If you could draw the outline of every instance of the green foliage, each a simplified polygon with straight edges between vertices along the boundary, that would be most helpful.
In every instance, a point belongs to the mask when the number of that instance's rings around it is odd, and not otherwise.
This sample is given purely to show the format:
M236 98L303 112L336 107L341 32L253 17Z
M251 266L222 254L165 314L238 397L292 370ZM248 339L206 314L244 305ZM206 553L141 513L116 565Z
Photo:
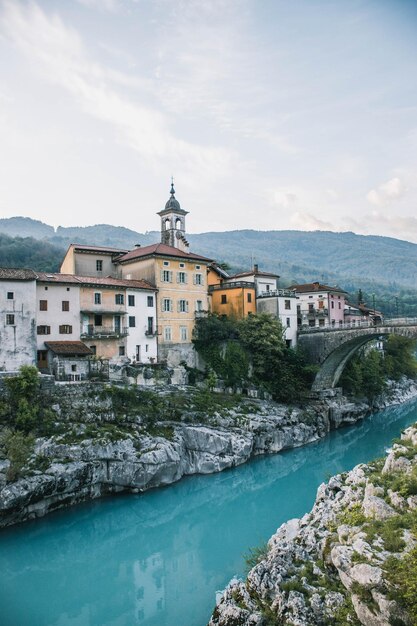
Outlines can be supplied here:
M415 357L416 341L399 335L389 335L384 344L384 355L373 348L367 352L363 350L352 358L347 365L339 381L345 391L357 396L364 395L371 401L384 390L387 379L399 380L403 375L412 378L417 378L417 361Z
M208 372L214 371L217 377L221 378L227 386L238 387L248 384L251 380L271 393L276 400L285 402L299 399L301 393L309 388L314 376L313 368L306 366L302 354L286 347L283 337L283 329L279 320L267 314L251 315L239 321L222 316L212 315L197 320L193 343L208 365Z
M17 480L24 475L23 471L33 451L35 439L33 435L27 435L22 432L5 429L2 434L0 444L6 457L11 462L6 474L6 478L9 482Z
M59 261L63 256L65 250L45 241L40 241L30 237L23 238L21 237L9 237L0 233L0 266L5 267L24 267L40 271L55 272L59 271Z
M414 547L400 559L392 557L385 562L386 575L393 587L391 595L407 612L410 618L412 624L417 624L417 547Z
M266 558L269 550L268 543L266 542L258 546L249 549L248 553L244 554L245 566L246 572L248 572L259 563Z
M356 503L349 508L344 510L338 518L339 524L345 524L351 526L359 526L363 524L366 520L366 519L362 511L361 505L360 503Z
M39 374L37 368L33 366L22 366L19 371L18 375L5 379L5 385L7 392L6 402L2 412L3 416L9 425L25 433L33 432L42 435L52 433L54 416L53 412L44 405L40 393Z
M416 345L416 341L412 339L398 335L389 335L384 346L385 358L384 362L385 372L388 377L392 379L397 380L404 376L411 378L417 378L417 361L415 357Z

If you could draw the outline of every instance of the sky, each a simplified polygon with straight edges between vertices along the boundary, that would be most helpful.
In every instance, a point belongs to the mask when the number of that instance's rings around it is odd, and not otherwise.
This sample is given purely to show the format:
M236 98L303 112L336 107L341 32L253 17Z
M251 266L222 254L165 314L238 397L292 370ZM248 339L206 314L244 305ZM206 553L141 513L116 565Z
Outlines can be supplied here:
M104 223L127 227L141 232L160 229L157 213L169 198L170 180L174 176L177 198L188 214L187 231L191 233L249 228L260 230L329 230L384 235L417 242L417 0L97 0L0 0L0 217L27 216L57 226L81 226Z

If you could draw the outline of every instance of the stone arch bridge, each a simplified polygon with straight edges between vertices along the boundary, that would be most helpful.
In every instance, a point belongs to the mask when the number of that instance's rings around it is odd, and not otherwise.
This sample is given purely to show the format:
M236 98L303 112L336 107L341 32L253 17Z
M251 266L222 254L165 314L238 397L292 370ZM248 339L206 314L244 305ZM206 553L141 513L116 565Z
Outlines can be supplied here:
M381 336L392 334L396 334L411 338L417 338L417 318L401 318L403 319L384 320L382 324L374 325L368 321L359 326L329 327L315 329L311 328L299 331L298 340L298 345L304 353L308 362L312 364L319 364L320 368L313 383L312 391L319 391L335 387L341 375L346 364L356 351L367 343Z

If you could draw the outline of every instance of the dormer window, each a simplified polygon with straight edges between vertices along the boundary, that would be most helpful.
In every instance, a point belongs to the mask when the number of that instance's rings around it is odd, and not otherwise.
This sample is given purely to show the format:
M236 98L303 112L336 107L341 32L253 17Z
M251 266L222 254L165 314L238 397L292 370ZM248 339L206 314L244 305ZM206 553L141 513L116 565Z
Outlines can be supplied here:
M96 271L101 272L103 269L103 261L101 260L96 260Z

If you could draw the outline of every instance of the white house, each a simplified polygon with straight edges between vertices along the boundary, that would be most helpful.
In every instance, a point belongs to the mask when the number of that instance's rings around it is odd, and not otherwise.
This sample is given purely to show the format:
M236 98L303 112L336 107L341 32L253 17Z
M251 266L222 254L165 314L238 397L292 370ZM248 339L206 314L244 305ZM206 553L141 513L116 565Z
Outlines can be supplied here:
M157 309L156 304L156 290L150 287L149 290L129 287L126 290L128 331L127 340L127 355L132 361L140 363L149 363L156 362L157 358L157 344L158 330L156 313Z
M35 331L36 299L36 275L32 270L24 269L0 268L0 369L8 371L16 370L22 365L34 365L36 361L36 336Z

